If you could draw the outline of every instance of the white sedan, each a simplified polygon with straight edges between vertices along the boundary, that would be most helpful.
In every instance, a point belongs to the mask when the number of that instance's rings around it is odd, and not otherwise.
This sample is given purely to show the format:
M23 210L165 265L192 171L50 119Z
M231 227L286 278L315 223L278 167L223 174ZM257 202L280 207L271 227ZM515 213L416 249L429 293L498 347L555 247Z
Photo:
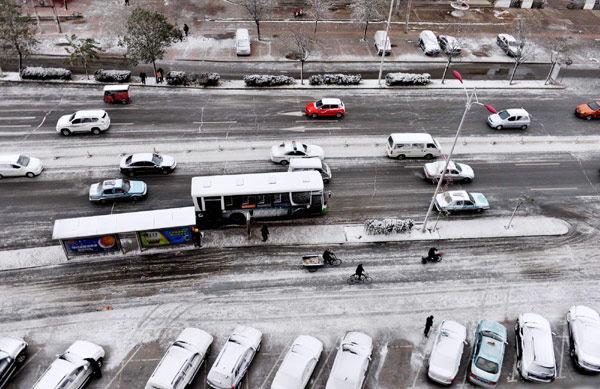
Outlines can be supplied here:
M313 372L323 350L323 343L314 337L305 335L301 335L295 339L291 347L278 370L271 385L271 389L303 389L307 384Z
M342 340L335 359L326 385L326 389L358 389L362 388L366 380L367 372L371 357L372 349L372 338L364 333L358 332L347 332Z
M292 141L286 141L278 145L272 146L270 155L271 161L285 165L289 164L290 158L306 158L317 157L322 160L324 159L324 152L321 147L314 145L308 145L300 142Z
M449 161L447 169L444 178L447 182L448 180L457 181L461 181L465 183L471 182L474 177L473 169L468 165ZM444 166L447 161L435 161L437 162L428 163L424 165L425 178L433 182L437 182L441 177Z
M570 354L574 361L581 369L593 372L600 372L600 315L594 310L585 306L573 306L568 313L567 318L570 340Z
M428 377L435 382L446 385L450 385L454 380L458 372L466 338L466 328L462 325L454 321L444 320L440 325L429 360Z
M61 355L54 361L34 385L32 389L77 389L81 388L89 381L92 376L101 376L100 369L103 363L105 352L102 347L87 341L76 341Z
M438 194L435 199L435 205L438 211L452 212L459 211L475 211L479 212L490 208L488 201L482 193L469 192L462 190L457 191L450 191Z

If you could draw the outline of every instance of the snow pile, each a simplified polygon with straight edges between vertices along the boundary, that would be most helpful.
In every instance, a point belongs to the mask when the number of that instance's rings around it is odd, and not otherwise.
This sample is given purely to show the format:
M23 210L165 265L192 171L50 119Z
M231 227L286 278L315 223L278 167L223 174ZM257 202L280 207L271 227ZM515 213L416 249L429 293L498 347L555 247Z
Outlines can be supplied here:
M296 81L293 77L278 75L277 76L271 75L246 75L243 79L247 87L248 86L268 86L291 85Z
M181 71L169 71L166 75L166 80L169 85L182 85L189 86L187 85L204 86L214 86L218 85L221 76L217 73L188 73Z
M425 85L431 82L431 75L428 73L417 74L409 73L388 73L386 76L386 86L409 85Z
M125 70L108 70L98 69L94 74L95 80L101 82L115 82L120 83L125 82L129 82L131 78L131 71Z
M53 80L57 79L62 80L71 80L71 71L67 69L61 68L55 68L33 67L26 67L21 70L20 75L21 79L42 80Z
M411 219L403 219L387 218L382 220L372 219L367 220L364 224L364 228L366 233L370 235L379 235L383 234L387 235L393 233L401 233L405 232L410 231L414 225L414 221Z
M309 77L309 81L310 85L320 85L324 84L329 85L358 85L361 81L362 78L360 74L353 75L337 74L320 74Z

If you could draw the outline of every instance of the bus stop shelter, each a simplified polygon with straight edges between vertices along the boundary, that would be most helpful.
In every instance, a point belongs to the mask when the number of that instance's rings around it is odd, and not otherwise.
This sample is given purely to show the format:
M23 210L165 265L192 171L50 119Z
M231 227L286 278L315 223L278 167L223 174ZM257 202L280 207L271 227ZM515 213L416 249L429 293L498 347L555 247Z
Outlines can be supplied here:
M170 247L183 244L191 244L191 227L196 225L196 217L194 207L168 209L65 219L56 220L54 225L53 238L59 240L68 260L75 256L90 255L103 255L118 252L123 252L123 238L134 234L138 251L154 247Z

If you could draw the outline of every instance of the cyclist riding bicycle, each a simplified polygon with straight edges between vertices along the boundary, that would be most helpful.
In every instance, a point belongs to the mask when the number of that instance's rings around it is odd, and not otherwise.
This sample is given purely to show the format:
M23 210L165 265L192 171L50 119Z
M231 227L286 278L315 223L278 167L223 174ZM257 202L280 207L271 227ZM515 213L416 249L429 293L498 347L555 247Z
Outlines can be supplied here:
M360 281L364 274L364 268L362 264L359 264L356 269L355 274L355 275L358 279Z
M327 248L324 252L322 256L325 264L327 264L331 265L336 258L335 254L332 252L330 248Z
M427 259L431 261L434 261L438 259L440 255L435 247L431 247L428 252L428 256Z

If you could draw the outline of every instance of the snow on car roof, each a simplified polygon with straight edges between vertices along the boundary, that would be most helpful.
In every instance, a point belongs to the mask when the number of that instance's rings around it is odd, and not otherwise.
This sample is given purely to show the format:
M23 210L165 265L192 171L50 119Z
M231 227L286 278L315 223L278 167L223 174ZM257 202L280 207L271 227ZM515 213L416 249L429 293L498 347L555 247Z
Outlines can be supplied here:
M108 85L104 86L104 91L128 91L130 87L129 84L121 84L119 85Z
M420 142L428 143L433 142L433 138L430 134L426 133L392 133L390 136L395 143Z
M0 352L5 352L15 357L14 353L21 348L22 345L26 344L22 339L14 337L8 336L2 336L0 339Z
M219 358L213 366L211 373L213 369L217 372L225 375L226 376L230 375L235 367L238 360L239 360L249 347L234 342L228 341L222 350Z
M505 109L510 115L521 116L527 116L528 114L528 113L525 109L521 108L511 108L509 109Z
M15 164L18 160L20 156L20 154L2 154L4 155L0 155L0 163L6 163Z
M75 118L88 117L102 117L106 112L103 110L81 110L76 112L75 113Z
M149 381L153 384L157 384L166 387L171 386L178 374L192 354L191 352L180 347L172 346L168 350L153 373Z
M141 161L152 161L153 157L153 153L136 153L138 154L133 154L131 157L131 162L133 163Z
M114 179L110 180L106 180L102 182L102 187L105 189L119 188L123 187L123 179Z
M600 322L600 315L594 310L586 306L574 306L572 309L577 317L578 318L586 318L594 320L592 321L596 321Z
M50 366L46 371L42 377L37 381L33 389L51 389L56 387L66 375L73 371L75 367L73 364L63 359L55 359Z
M338 98L322 98L321 100L324 105L337 105L341 104L341 100Z
M497 35L499 36L498 37L504 38L510 40L515 40L515 39L512 35L508 34L502 33Z
M453 200L463 200L470 199L468 194L467 191L463 190L458 190L460 191L450 191L446 192L452 199Z

